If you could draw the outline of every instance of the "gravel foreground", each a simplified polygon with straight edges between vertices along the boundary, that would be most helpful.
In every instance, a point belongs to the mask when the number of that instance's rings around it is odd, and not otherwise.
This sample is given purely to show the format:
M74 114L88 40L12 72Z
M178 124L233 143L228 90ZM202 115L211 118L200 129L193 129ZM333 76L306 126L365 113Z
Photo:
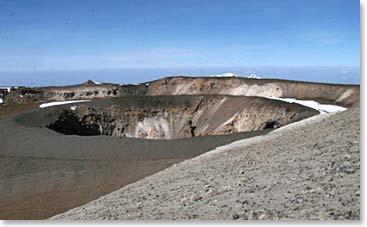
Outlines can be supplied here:
M177 164L162 171L77 208L50 218L64 220L117 220L149 220L153 219L164 220L200 219L209 220L230 220L234 219L253 220L321 220L360 219L360 111L359 106L340 113L319 115L279 129L267 135L243 140L221 147L190 160Z

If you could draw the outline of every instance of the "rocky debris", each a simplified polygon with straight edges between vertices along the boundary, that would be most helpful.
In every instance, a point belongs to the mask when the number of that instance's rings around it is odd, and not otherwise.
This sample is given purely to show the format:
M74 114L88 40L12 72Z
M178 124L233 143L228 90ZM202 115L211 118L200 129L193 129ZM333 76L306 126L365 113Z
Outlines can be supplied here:
M36 102L40 102L46 100L46 98L44 90L39 88L23 87L18 87L12 89L3 96L4 102L6 104L27 104Z
M141 96L146 95L149 85L149 83L142 83L144 84L132 85L120 85L119 89L118 90L118 94L120 94L122 96Z
M93 103L79 104L78 107L62 108L55 109L54 115L58 116L56 120L46 126L55 131L68 135L80 135L84 136L93 135L102 135L154 139L171 139L212 135L220 135L257 130L272 129L318 114L318 111L295 104L279 102L259 97L247 97L217 96L212 95L208 96L181 96L181 98L171 98L174 96L157 96L148 98L140 97L140 100L150 99L145 103L134 103L120 104L116 103L110 106L96 107ZM127 98L119 98L122 100Z
M180 163L160 172L79 207L51 218L64 220L73 219L96 220L103 219L166 219L170 220L174 219L257 220L323 220L360 219L360 133L359 106L340 113L320 115L277 130L267 135L236 142L215 150L193 159Z
M4 101L3 101L5 97L9 92L7 88L0 88L0 104L3 104Z
M101 98L105 98L123 96L119 94L120 85L116 84L110 84L106 83L102 84L97 84L90 80L89 80L81 84L70 86L46 87L19 87L10 91L10 93L6 95L5 100L5 104L23 104L37 102L62 101L71 100L86 99Z

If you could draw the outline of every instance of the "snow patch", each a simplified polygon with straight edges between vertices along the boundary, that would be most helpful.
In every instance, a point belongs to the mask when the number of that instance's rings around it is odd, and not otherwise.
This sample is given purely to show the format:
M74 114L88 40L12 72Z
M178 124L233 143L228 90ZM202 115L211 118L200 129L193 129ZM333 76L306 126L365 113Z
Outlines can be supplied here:
M209 77L240 77L239 75L232 73L222 73L224 74L213 75L209 75ZM256 79L261 79L261 77L253 73L248 76L247 77L247 78Z
M209 77L237 77L239 76L233 73L225 73L223 74L213 75L209 75Z
M0 87L0 89L5 89L9 92L10 92L12 87Z
M98 85L103 84L101 82L93 81L92 81L94 84Z
M52 106L62 105L67 104L73 103L84 102L88 102L92 100L73 100L71 101L66 101L54 102L44 103L39 106L39 108L44 108Z
M4 102L2 98L0 98L0 104L4 104L2 103Z
M329 113L338 112L346 110L346 108L339 106L335 105L321 104L315 101L311 100L299 100L292 98L281 98L273 96L267 96L266 98L278 100L283 101L290 103L297 103L301 105L309 107L319 111L322 114Z

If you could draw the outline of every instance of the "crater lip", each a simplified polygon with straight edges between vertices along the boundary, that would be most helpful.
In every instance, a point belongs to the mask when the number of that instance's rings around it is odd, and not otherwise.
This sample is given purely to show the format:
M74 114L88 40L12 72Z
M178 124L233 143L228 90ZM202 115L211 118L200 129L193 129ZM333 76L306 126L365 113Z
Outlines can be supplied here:
M177 96L156 96L124 97L96 100L84 103L74 103L66 105L50 107L20 116L17 120L23 124L46 128L65 135L130 137L148 139L174 139L215 135L222 135L267 129L273 129L318 114L318 111L301 105L274 100L261 97L218 95L181 95Z

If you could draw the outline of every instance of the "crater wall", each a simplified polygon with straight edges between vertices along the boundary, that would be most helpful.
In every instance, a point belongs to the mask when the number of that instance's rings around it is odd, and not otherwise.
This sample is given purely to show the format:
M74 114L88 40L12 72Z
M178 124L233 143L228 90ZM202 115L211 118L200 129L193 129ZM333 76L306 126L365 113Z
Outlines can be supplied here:
M169 77L146 83L135 85L103 84L96 84L92 81L88 81L82 84L72 86L54 87L28 88L23 88L12 91L5 98L5 104L56 101L87 99L92 99L128 96L146 96L169 95L199 95L216 94L240 96L257 96L266 97L270 96L295 98L305 100L313 100L327 104L334 104L346 107L357 105L360 99L360 85L349 85L318 83L285 80L263 79L253 79L237 77L224 78L216 77Z
M305 100L315 100L321 103L334 104L349 107L359 103L360 89L359 85L347 85L305 82L285 80L261 79L254 79L230 77L231 78L205 77L169 77L154 81L148 87L147 95L155 95L208 94L221 94L241 96L260 96L265 97L269 96L282 97L287 97Z
M85 103L80 103L74 106L58 107L39 111L49 120L40 124L60 133L71 135L80 135L84 136L99 135L155 139L172 139L213 135L221 135L280 127L287 124L318 114L318 111L300 105L257 97L214 95L194 96L154 96L128 97L124 97L101 100ZM27 122L32 124L38 120L28 116ZM36 112L32 115L40 117Z

